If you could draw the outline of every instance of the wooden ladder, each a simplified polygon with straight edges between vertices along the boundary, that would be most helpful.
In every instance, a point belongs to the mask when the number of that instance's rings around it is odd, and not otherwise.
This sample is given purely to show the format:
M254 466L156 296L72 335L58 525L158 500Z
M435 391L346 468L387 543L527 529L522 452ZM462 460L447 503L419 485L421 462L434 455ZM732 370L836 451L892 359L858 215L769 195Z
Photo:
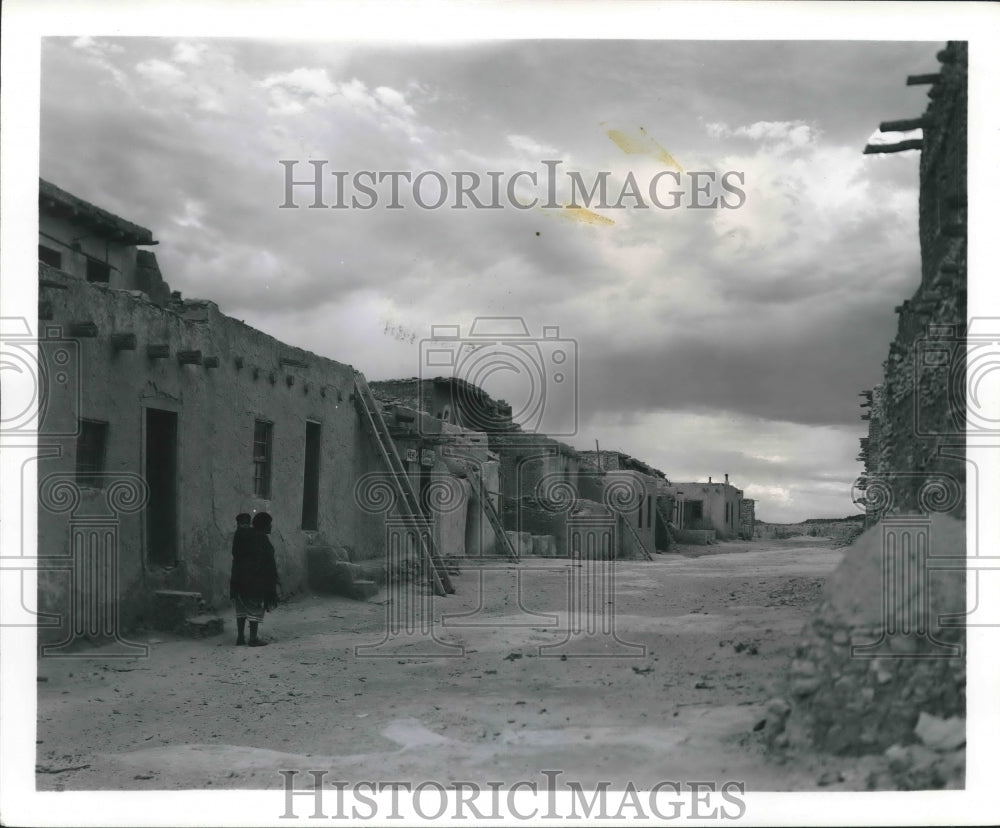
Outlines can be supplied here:
M656 507L656 511L657 515L662 522L667 536L671 545L677 542L672 530L671 529L671 522L662 504L661 504L657 498Z
M387 470L396 492L401 515L418 537L421 551L427 565L433 590L438 595L453 594L455 590L444 562L438 554L432 537L427 529L426 521L406 470L400 458L383 416L381 406L372 393L365 378L360 372L355 372L355 401L363 424L368 431Z
M510 561L519 562L519 556L504 529L499 515L487 489L485 481L477 469L472 469L471 474L477 485L477 493L484 512L493 529L500 544Z
M624 515L619 515L620 520L627 527L642 553L647 560L654 560L653 556L649 551L643 542L635 529Z

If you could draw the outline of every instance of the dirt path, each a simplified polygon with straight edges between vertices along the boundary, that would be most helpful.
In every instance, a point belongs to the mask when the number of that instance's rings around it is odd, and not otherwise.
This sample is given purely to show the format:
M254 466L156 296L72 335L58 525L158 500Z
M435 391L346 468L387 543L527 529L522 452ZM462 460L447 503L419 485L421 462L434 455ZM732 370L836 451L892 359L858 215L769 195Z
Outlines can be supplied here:
M762 757L758 725L824 578L839 561L840 551L807 541L722 544L697 550L701 556L661 555L652 562L621 562L615 569L613 615L616 640L598 629L553 649L564 637L572 561L540 558L483 571L467 565L456 579L458 594L432 602L436 643L418 635L373 650L377 658L356 658L353 647L382 641L390 605L384 593L367 602L309 596L283 605L266 620L270 647L234 647L231 618L224 635L198 642L143 634L133 638L152 643L146 660L111 663L44 659L39 663L38 786L42 790L224 788L281 787L280 769L326 769L340 779L464 779L476 781L538 779L541 771L556 769L587 786L608 779L617 787L669 779L741 780L756 791L815 788L820 774L845 770L825 757L807 757L793 767L773 764ZM863 787L849 771L835 787ZM452 657L426 657L428 647L453 650Z

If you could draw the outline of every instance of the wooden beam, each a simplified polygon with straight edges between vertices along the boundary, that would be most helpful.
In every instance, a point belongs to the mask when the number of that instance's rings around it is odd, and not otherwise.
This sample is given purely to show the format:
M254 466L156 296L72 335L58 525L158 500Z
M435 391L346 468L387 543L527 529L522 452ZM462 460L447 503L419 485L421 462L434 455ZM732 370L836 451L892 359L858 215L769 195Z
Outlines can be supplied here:
M923 143L922 139L910 139L893 144L877 145L867 145L864 150L864 154L886 154L900 152L914 149L918 150L922 149Z
M149 359L162 359L169 358L170 352L170 348L169 344L149 344L146 348L146 354Z
M98 334L98 329L96 324L91 321L84 321L82 322L75 322L70 324L69 333L71 337L86 338L95 338Z
M200 365L202 364L202 354L200 350L183 350L178 352L177 357L179 364L183 365L187 364Z
M61 290L67 290L69 286L61 282L51 280L43 278L39 278L39 287L56 289ZM45 265L47 267L51 266Z
M940 80L941 76L939 73L912 75L907 77L907 86L926 85L936 84Z
M925 117L905 119L881 122L878 129L882 132L906 131L925 128L930 125L930 121Z
M132 350L136 350L137 346L137 339L135 333L125 332L113 333L111 337L111 342L115 351Z

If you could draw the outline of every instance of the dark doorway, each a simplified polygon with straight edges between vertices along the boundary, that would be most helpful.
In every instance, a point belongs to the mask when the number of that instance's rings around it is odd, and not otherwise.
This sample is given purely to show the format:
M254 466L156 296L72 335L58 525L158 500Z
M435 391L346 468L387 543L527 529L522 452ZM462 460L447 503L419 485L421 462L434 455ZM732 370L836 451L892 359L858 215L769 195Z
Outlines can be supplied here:
M149 489L149 499L146 510L146 536L149 563L172 567L177 561L178 471L177 452L177 413L151 408L146 408L146 435L145 439L146 479Z
M318 528L319 472L320 468L321 438L321 424L307 420L306 425L302 514L302 530L314 530Z
M692 524L702 521L703 516L703 501L699 500L693 500L683 502L683 521L682 525L684 529L695 528Z

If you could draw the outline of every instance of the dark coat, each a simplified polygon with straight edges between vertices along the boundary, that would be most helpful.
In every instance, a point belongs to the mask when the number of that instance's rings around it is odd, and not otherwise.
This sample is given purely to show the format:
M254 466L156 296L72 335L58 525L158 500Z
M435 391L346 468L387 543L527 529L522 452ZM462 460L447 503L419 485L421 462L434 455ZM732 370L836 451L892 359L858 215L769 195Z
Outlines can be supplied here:
M266 609L270 609L277 605L277 586L280 582L277 571L274 549L266 533L255 529L242 527L237 529L233 539L232 552L233 557L230 588L230 598L240 596L249 601L263 602Z

